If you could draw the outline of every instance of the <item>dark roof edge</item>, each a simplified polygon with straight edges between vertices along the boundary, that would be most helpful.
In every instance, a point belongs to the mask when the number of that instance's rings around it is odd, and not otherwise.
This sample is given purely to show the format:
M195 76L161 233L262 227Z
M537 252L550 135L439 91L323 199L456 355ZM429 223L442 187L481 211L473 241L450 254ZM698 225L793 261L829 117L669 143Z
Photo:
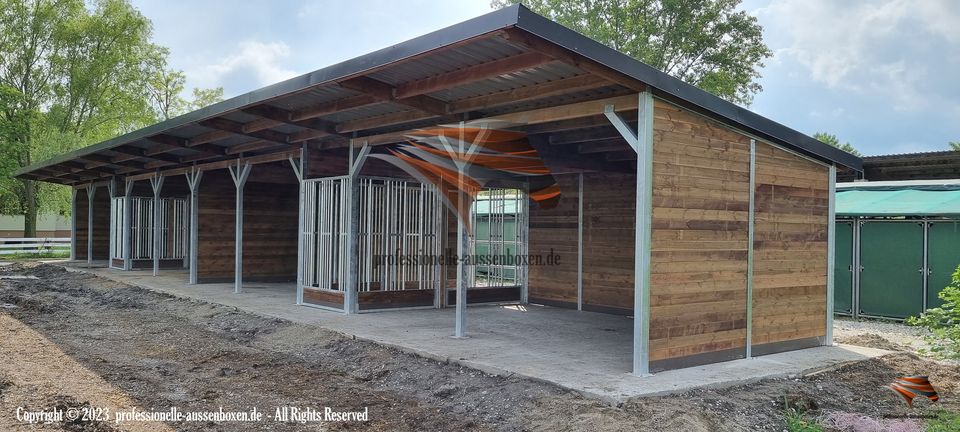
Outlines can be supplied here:
M519 10L517 27L586 57L603 65L645 83L662 92L690 103L711 114L730 120L740 127L761 137L765 137L776 143L793 148L821 160L838 163L862 172L862 160L858 157L821 142L800 132L778 123L682 81L627 55L617 51L539 15L524 7Z
M265 101L314 86L360 73L452 44L516 25L521 6L518 4L479 16L417 37L403 42L255 90L179 116L88 146L46 160L17 170L12 176L19 176L46 166L53 165L129 143L175 128L185 126L205 119L222 115L240 108Z

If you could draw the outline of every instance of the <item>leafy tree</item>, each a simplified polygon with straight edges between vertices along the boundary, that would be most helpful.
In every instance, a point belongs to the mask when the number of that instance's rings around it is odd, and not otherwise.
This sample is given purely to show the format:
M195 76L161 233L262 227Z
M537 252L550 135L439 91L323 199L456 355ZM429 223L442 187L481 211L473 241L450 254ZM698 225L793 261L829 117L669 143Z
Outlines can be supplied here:
M37 215L41 211L69 212L69 188L10 177L13 171L58 154L130 131L181 113L191 106L181 96L185 79L182 72L167 68L168 50L151 43L152 27L150 21L124 0L0 0L0 156L0 213L25 215L24 236L35 237Z
M732 102L749 106L754 95L763 89L757 81L764 60L773 54L762 40L762 29L755 17L736 9L741 0L590 0L492 0L492 7L501 7L520 2L538 13L685 81Z
M813 135L813 137L820 141L844 151L859 157L863 155L852 145L848 142L841 143L837 136L835 135L823 132L818 132Z
M929 329L931 333L927 340L930 346L931 354L937 357L951 359L960 359L960 266L952 275L952 280L949 286L945 287L937 296L945 302L940 307L928 309L919 317L908 317L907 324L925 327Z
M955 151L960 151L960 141L951 141L947 143L951 149Z
M211 89L206 89L194 88L192 92L193 96L193 100L190 105L192 109L199 109L221 101L224 99L224 91L222 87L218 87Z

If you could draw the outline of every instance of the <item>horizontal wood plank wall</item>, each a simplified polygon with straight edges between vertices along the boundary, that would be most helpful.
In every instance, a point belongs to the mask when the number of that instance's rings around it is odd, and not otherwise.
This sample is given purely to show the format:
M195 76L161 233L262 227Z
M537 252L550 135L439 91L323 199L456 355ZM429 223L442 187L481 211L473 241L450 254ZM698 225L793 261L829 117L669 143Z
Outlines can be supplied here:
M746 344L746 282L747 274L750 152L749 139L721 125L657 100L654 115L653 206L650 308L650 360L656 361L693 356L708 356L713 353L744 349Z
M529 226L528 249L530 255L547 257L552 252L560 257L560 264L555 266L530 266L528 276L528 300L533 303L541 302L576 307L577 297L577 267L578 245L577 239L579 195L579 182L577 174L555 175L561 190L561 197L556 207L549 209L544 209L535 204L529 206Z
M583 264L583 309L632 315L634 298L636 175L617 173L584 173L583 231L584 251ZM575 265L576 254L572 259Z
M253 280L278 281L292 281L296 280L297 258L298 190L297 184L273 184L248 182L244 190L244 277ZM200 184L199 211L198 277L201 282L233 280L235 227L235 188L226 170L206 172Z
M825 336L827 266L827 234L829 187L829 168L766 144L758 142L756 148L756 193L755 198L753 344L758 345Z
M93 201L93 260L109 260L110 201L109 191L104 187L99 187ZM88 219L87 192L84 188L77 191L77 205L76 210L77 214L73 215L76 219L77 235L76 260L87 260L87 239Z

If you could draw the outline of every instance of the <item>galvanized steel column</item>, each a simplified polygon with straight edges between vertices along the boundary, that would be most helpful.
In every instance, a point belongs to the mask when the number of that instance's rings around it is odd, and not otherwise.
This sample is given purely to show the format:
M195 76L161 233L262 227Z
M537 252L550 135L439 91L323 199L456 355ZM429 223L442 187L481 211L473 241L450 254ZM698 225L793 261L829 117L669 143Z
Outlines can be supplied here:
M87 266L92 268L93 260L93 202L96 192L96 186L91 183L86 187L88 199L87 203L88 217L87 224L88 222L87 235Z
M749 182L749 192L748 234L746 297L746 331L745 358L752 358L752 352L753 286L754 264L755 207L756 183L756 140L751 138L750 143Z
M296 305L303 305L304 258L304 235L305 189L303 171L306 144L301 149L300 159L296 161L291 157L288 159L298 181L298 223L297 236L298 240L297 253L297 276L296 299Z
M160 224L161 217L160 200L160 193L163 185L164 177L158 174L150 179L153 192L153 218L151 226L154 234L152 240L153 276L157 276L159 272L160 246L162 231Z
M230 166L228 169L234 182L236 188L235 229L235 293L242 293L243 270L242 265L243 246L242 242L243 232L243 197L244 187L251 169L251 165L246 161L241 165L238 159L236 167Z
M189 209L190 213L189 256L189 262L188 266L189 270L188 284L198 284L198 272L197 265L198 261L199 213L199 187L203 172L195 170L185 174L190 192L190 202Z
M132 203L131 196L134 182L131 180L125 180L125 185L123 203L122 240L122 249L121 253L123 261L123 270L131 270L132 266L131 253L132 255L132 229L131 225L132 219Z
M76 260L77 254L77 238L76 234L77 226L76 220L77 214L77 199L78 189L72 188L72 197L71 224L71 238L70 257L70 261Z
M828 241L827 267L826 330L823 345L828 346L833 346L834 293L835 259L835 236L836 232L835 225L836 217L835 213L836 183L836 166L831 164L829 168L828 215L827 237Z

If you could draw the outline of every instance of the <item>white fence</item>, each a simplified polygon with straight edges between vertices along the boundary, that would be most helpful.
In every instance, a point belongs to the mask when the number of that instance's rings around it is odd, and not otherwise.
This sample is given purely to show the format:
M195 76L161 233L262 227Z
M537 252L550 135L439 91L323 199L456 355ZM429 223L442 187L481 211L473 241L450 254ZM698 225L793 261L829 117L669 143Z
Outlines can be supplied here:
M68 236L63 238L57 237L51 238L0 238L0 255L25 254L35 254L59 252L65 253L69 253L71 240Z

